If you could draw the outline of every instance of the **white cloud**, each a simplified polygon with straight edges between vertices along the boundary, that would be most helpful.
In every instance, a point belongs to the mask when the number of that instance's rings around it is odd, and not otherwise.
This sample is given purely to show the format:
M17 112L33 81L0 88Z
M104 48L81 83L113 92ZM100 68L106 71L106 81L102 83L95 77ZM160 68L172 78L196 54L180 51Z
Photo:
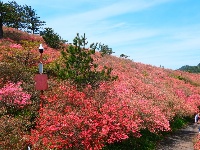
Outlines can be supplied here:
M153 0L149 1L145 0L138 0L132 1L128 0L124 0L116 3L113 3L109 5L102 7L96 8L92 10L87 11L76 14L64 15L64 14L53 19L47 20L47 27L49 24L53 28L59 33L64 36L63 34L64 30L71 38L75 33L80 32L92 33L94 34L103 28L105 29L107 24L107 27L112 26L115 24L108 20L110 20L110 18L118 16L124 14L132 12L140 11L144 9L158 5L158 4L170 1L171 0L161 0L163 1L157 0ZM102 22L107 22L103 25ZM100 23L103 26L99 26Z
M88 0L56 0L58 1L50 0L36 1L16 0L22 3L28 2L27 5L31 5L35 9L35 6L40 9L36 11L45 12L45 15L51 12L53 16L44 16L41 18L47 22L47 27L52 27L55 31L57 33L66 40L72 41L77 32L81 34L86 33L89 43L94 42L101 42L110 46L116 53L118 55L123 53L131 57L131 59L141 62L154 65L162 65L168 68L172 68L176 69L183 65L190 64L194 65L199 63L200 42L200 24L194 24L190 23L177 26L173 23L168 26L163 24L160 26L152 26L141 19L141 22L136 22L134 18L124 19L127 15L133 15L137 14L140 18L140 12L144 12L151 9L155 11L153 12L158 14L157 9L165 4L171 4L178 1L182 4L182 0L125 0L121 1L113 0L104 0L100 1ZM61 14L56 13L57 9L63 10ZM173 16L168 17L169 22ZM45 10L41 10L42 7Z

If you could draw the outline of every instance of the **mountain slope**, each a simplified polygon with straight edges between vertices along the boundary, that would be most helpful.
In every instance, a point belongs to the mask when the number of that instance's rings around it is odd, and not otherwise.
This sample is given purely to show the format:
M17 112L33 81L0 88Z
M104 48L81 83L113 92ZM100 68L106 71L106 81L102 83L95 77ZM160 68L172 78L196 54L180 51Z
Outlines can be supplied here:
M183 66L177 70L186 71L192 73L200 73L200 63L196 66L191 66L187 65Z
M47 149L54 148L68 148L72 147L78 149L100 149L106 145L120 142L127 139L132 136L135 140L144 136L144 130L154 134L166 131L170 131L171 127L170 124L178 119L192 116L199 111L200 101L200 74L190 73L178 70L176 71L157 67L136 62L130 60L109 55L102 57L98 51L94 56L95 62L99 64L99 71L105 66L112 67L112 75L118 76L118 80L111 82L101 82L99 89L93 89L89 86L80 91L73 86L69 80L58 80L55 68L55 63L63 62L60 58L60 51L48 47L40 36L35 36L8 28L5 28L5 32L9 33L6 38L0 40L0 57L1 61L0 66L0 85L1 101L0 122L2 122L1 134L6 136L1 139L4 143L4 148L13 149L18 145L23 146L29 143L36 149L42 147ZM35 84L34 77L38 72L38 65L40 58L40 54L38 48L41 42L44 46L44 51L43 55L44 71L48 76L48 80L49 88L43 92L35 90ZM14 91L10 87L10 82L17 85L22 85L17 91L21 94L23 90L31 95L26 107L16 107L19 109L14 109L16 104L11 100L17 100L12 97ZM9 126L11 130L7 131L6 120L11 122ZM15 141L11 148L9 144L16 135ZM136 143L133 147L137 148L143 146ZM41 107L40 102L43 101L45 105Z

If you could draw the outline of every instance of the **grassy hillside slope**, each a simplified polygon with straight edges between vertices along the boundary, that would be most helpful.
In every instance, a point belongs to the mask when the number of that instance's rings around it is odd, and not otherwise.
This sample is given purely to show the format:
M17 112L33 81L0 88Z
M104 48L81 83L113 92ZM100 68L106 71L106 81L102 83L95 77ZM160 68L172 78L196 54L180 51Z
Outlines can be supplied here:
M48 47L40 36L28 34L24 32L4 27L5 38L0 41L0 116L1 132L0 141L0 148L15 149L26 148L29 144L34 149L60 149L64 148L69 149L100 149L105 148L109 149L109 146L116 146L114 149L120 148L125 140L129 142L122 148L127 149L130 145L132 149L148 149L151 140L152 135L159 135L164 132L173 130L173 123L177 121L177 118L193 117L194 114L199 111L200 101L200 74L196 74L185 72L161 68L132 61L131 60L108 55L101 57L97 51L94 57L95 62L99 64L99 71L105 66L111 67L113 76L118 76L118 79L112 82L102 82L99 88L94 90L89 86L79 91L68 81L63 81L58 79L55 67L55 63L62 65L62 61L60 51ZM38 72L38 64L40 57L38 49L40 43L42 43L44 48L43 59L44 57L44 73L48 75L48 88L42 96L40 91L35 90L35 84L34 77ZM143 139L142 143L136 141L138 139ZM45 106L40 106L42 100ZM129 141L132 137L135 140Z

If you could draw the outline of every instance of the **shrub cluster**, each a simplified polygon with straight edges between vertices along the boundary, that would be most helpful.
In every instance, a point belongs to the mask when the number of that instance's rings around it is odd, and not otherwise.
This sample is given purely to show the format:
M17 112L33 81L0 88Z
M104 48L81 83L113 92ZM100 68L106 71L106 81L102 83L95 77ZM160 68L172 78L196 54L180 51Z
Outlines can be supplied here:
M78 33L77 35L73 41L74 41L73 45L69 45L65 51L62 51L63 65L61 64L57 64L58 76L59 78L64 79L70 79L74 85L75 84L79 89L83 88L88 85L92 86L92 88L98 88L99 84L103 81L112 81L116 79L118 77L111 76L111 74L112 68L108 68L107 66L103 66L102 70L97 70L98 66L94 61L93 57L92 57L95 53L96 48L95 44L91 44L90 48L86 48L87 43L85 35L80 37Z
M32 38L26 35L27 39L18 37L17 43L11 39L7 39L0 40L0 68L1 72L0 77L0 138L1 142L0 149L26 149L28 144L34 149L110 149L124 148L125 142L138 149L147 149L154 146L150 141L155 139L163 132L170 131L184 124L181 118L190 117L199 110L200 102L200 90L199 92L200 79L198 74L192 74L185 72L169 70L133 62L127 59L122 59L106 54L101 58L101 53L110 51L104 51L105 46L102 51L96 52L97 44L93 44L90 49L85 47L87 43L85 36L82 37L76 36L73 45L67 45L65 49L61 53L43 43L45 50L43 55L44 61L44 72L48 74L48 78L49 89L41 96L39 91L34 90L33 76L38 73L37 64L39 60L38 47L39 41L34 42ZM39 105L39 100L43 100L45 105L41 108ZM143 141L149 141L149 145ZM147 138L151 135L152 138Z

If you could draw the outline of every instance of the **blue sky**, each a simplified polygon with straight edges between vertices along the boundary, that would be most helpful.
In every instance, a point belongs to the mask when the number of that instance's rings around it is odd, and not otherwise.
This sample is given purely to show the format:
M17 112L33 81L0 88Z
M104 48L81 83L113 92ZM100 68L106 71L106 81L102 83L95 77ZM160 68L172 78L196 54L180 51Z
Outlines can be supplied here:
M105 44L112 48L115 53L112 55L119 56L121 53L131 57L128 58L135 62L139 62L159 67L160 65L170 69L177 69L184 65L188 65L195 66L200 63L200 0L103 0L99 1L95 0L22 0L16 0L17 3L21 5L25 4L32 7L36 12L42 21L46 21L46 27L53 28L55 32L59 34L62 38L71 42L78 32L81 36L85 33L89 43L90 44L94 42L100 42ZM3 0L4 3L9 1Z

